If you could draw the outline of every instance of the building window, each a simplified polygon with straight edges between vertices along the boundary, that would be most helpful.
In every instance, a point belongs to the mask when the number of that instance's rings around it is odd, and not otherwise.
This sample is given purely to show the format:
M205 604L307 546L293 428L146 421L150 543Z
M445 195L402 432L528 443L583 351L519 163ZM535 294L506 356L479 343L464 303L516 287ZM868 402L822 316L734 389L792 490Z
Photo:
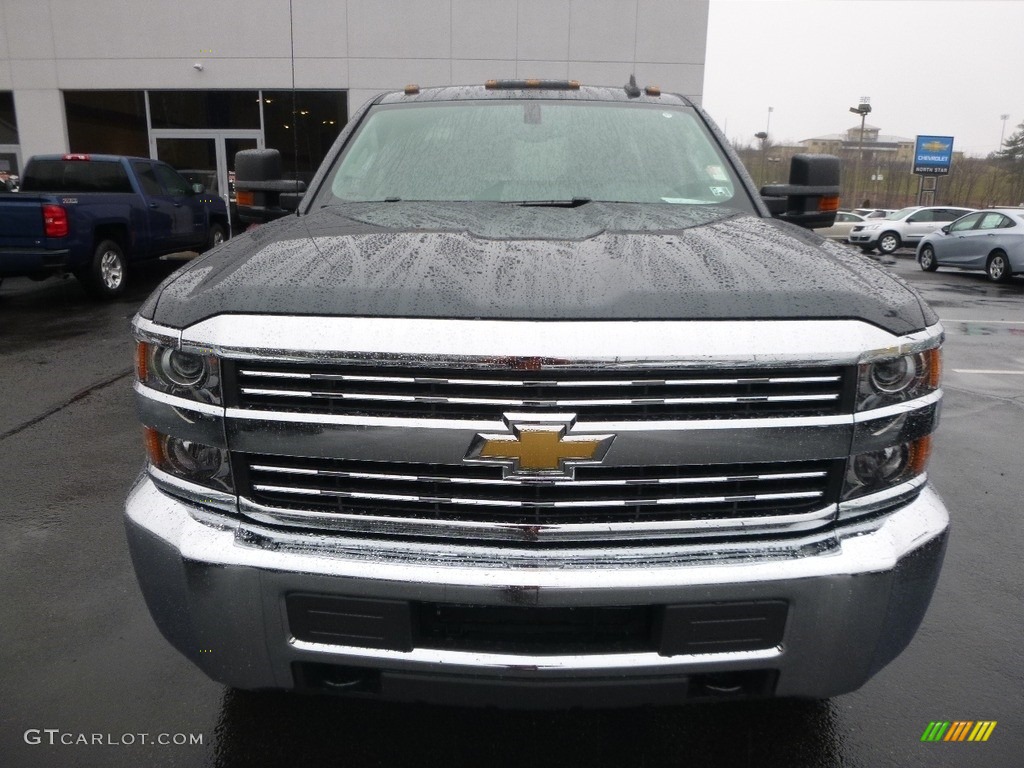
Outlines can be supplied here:
M112 154L148 157L149 152L144 95L142 91L63 91L70 152L82 153Z
M13 93L9 91L0 91L0 144L15 144L19 143L18 137L17 124L14 109Z
M260 129L260 108L258 91L205 91L149 91L152 129Z
M302 90L294 92L294 106L292 91L262 91L265 146L281 151L284 175L288 178L296 178L309 182L348 119L346 91L320 91Z
M14 189L19 172L18 133L14 107L13 93L9 91L0 91L0 192L5 192Z
M150 139L148 129L181 131L178 147L191 130L211 131L258 130L263 126L265 146L281 151L285 176L309 182L348 119L347 92L339 90L260 91L237 90L149 91L149 127L147 123L145 91L65 91L63 95L68 127L70 152L150 157ZM0 92L0 143L16 143L12 94ZM179 157L169 161L182 167L213 167L216 160ZM236 150L255 146L253 139L227 138L226 148L232 158ZM14 137L12 141L3 141L7 135ZM165 156L165 148L160 150L161 159Z

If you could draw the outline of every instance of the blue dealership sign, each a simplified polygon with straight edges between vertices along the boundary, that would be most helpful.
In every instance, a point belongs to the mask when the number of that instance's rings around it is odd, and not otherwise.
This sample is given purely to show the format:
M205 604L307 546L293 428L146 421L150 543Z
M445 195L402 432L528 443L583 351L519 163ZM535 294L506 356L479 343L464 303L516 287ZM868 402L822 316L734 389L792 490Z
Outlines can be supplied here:
M913 173L924 175L944 175L949 173L952 158L953 136L944 136L917 135L914 152Z

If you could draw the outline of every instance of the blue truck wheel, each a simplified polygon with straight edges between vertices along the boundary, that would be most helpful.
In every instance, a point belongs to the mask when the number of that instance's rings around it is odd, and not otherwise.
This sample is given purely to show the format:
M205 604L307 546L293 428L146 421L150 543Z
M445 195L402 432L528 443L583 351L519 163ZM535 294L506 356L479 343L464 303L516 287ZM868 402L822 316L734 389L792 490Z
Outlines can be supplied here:
M81 281L88 292L99 298L112 298L121 294L124 290L127 277L127 262L122 248L115 240L105 239L97 244L92 261L88 267L75 273L76 277Z

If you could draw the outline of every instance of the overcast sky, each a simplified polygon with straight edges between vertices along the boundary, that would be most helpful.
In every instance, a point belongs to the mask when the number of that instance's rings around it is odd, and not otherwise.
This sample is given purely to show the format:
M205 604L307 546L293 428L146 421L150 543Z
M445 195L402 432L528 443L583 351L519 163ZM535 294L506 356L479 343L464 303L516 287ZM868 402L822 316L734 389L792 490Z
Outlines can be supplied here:
M794 142L860 125L860 118L847 110L868 95L873 110L866 120L884 133L912 138L919 134L954 136L954 150L981 156L999 148L1003 114L1007 114L1006 137L1024 120L1024 0L710 0L703 105L730 138L754 144L753 134L768 128L773 141Z

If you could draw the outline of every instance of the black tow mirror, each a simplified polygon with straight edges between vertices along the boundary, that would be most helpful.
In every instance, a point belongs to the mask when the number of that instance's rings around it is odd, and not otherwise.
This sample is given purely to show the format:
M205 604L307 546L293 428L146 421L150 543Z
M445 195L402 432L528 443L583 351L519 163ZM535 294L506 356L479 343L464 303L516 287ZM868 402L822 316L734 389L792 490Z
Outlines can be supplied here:
M279 204L281 209L291 212L295 212L304 196L304 192L282 192L279 196Z
M822 228L832 226L839 206L840 183L840 161L836 156L813 154L799 154L792 156L789 183L784 185L765 185L759 192L773 217L808 228Z
M258 150L243 150L235 154L235 192L238 217L244 223L264 223L293 213L297 210L306 189L304 181L282 179L280 151L273 149Z
M941 226L940 230L943 234L948 235L950 232L950 225L946 225L942 227Z

